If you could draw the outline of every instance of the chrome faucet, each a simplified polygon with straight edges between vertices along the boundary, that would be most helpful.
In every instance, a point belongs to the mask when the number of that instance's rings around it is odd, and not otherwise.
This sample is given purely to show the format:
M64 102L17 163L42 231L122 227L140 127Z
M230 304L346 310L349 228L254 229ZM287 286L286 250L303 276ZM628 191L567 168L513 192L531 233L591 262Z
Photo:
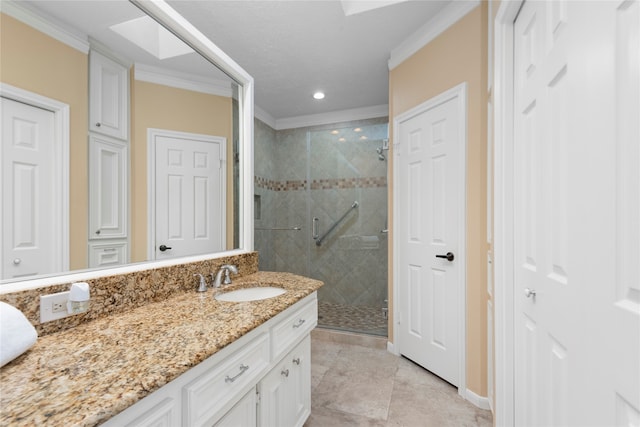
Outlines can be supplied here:
M199 286L197 290L197 292L205 292L207 291L207 287L205 279L203 275L199 273L197 273L193 275L195 276L199 276Z
M212 272L212 277L214 279L213 284L213 288L219 288L222 284L227 285L232 283L229 272L236 274L238 274L238 268L234 265L230 265L226 264L221 266L215 277ZM224 273L224 279L221 278Z

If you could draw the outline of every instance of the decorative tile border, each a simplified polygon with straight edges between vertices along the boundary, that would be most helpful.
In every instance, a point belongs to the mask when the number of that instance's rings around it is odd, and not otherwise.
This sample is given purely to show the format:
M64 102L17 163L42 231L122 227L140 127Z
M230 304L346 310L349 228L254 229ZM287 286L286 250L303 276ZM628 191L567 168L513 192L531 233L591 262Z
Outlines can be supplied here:
M266 178L255 176L254 179L254 184L257 188L261 188L274 191L288 191L305 190L307 182L306 180L295 180L279 181L271 180Z
M326 179L314 180L311 183L311 190L322 189L335 189L358 188L379 188L387 186L387 182L386 177L362 177L357 178Z
M360 177L356 178L349 178L327 179L312 180L310 186L311 190L326 189L369 188L383 188L387 186L387 181L386 177ZM257 176L254 179L255 187L275 191L286 191L307 190L308 181L306 180L277 181Z

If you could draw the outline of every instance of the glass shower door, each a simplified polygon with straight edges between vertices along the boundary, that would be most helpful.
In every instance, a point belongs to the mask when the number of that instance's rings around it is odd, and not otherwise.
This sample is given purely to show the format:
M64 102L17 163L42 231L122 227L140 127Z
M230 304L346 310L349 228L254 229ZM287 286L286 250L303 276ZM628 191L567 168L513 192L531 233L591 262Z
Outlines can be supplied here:
M387 298L387 187L386 183L387 169L384 147L387 135L387 123L314 131L308 131L307 136L308 159L307 202L310 227L308 251L309 275L326 283L318 292L319 306L319 325L326 328L387 336L386 302Z

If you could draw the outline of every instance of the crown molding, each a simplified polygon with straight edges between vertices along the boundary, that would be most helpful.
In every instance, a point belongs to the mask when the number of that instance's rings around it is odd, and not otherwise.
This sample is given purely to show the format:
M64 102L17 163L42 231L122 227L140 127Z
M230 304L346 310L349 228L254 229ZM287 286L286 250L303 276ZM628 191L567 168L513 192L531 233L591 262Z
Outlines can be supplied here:
M13 0L2 0L0 3L0 12L8 15L19 21L87 55L90 49L88 36L76 31L69 29L66 25L52 17L45 15L22 2L18 2Z
M392 70L433 40L471 11L480 5L480 0L473 0L457 1L453 0L445 8L415 32L398 46L391 51L390 58L388 62L388 69Z
M337 123L342 122L367 119L381 117L389 116L389 108L388 104L374 106L336 111L325 113L292 117L280 119L276 119L276 123L275 130L280 130Z
M228 97L232 97L232 88L230 82L211 78L211 79L197 75L171 70L139 63L135 63L135 69L134 76L135 80L158 84L213 95Z
M276 129L276 119L267 112L258 106L254 105L254 117L266 124L273 129Z

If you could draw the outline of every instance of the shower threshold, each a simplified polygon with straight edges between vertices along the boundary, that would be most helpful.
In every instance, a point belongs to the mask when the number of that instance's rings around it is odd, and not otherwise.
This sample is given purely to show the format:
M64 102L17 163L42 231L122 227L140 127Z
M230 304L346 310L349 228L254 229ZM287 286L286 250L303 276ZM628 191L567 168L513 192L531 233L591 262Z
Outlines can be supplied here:
M346 332L351 332L386 337L388 333L387 325L388 319L384 317L381 307L365 306L355 306L319 301L318 306L318 326L322 328Z

